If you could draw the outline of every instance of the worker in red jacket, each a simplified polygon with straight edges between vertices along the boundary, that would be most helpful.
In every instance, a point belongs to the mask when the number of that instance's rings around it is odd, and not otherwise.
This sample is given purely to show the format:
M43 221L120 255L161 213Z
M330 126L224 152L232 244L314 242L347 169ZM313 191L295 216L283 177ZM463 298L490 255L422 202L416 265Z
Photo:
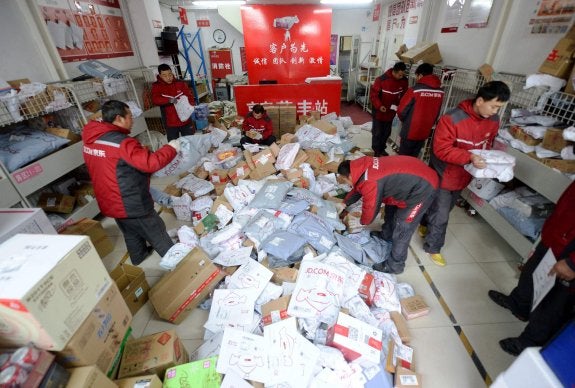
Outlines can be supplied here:
M268 116L263 106L259 104L257 104L252 107L252 111L247 114L242 124L242 131L244 132L244 136L240 140L240 144L250 143L255 144L270 145L276 141L273 131L272 121Z
M372 106L372 113L373 117L372 126L372 148L376 157L383 156L387 156L386 147L387 141L391 133L392 125L394 117L401 98L408 88L408 81L405 76L406 66L403 62L397 62L393 67L389 69L383 74L376 78L370 90L370 99Z
M164 256L173 243L166 231L166 226L154 209L154 205L150 192L150 175L163 168L176 156L180 146L177 138L155 152L151 152L130 135L132 124L132 115L127 104L120 101L110 100L102 105L102 122L90 121L84 128L82 134L84 159L94 187L95 196L102 214L114 218L120 230L122 231L132 264L137 265L147 257L153 247L160 256ZM148 248L146 242L152 245Z
M370 157L366 156L352 161L347 160L339 164L338 171L340 179L352 186L352 191L345 197L345 205L351 205L361 198L363 199L360 223L366 225L371 224L379 211L381 204L385 205L384 223L379 237L386 241L391 242L391 253L387 260L374 265L375 270L388 273L398 274L403 272L410 240L421 218L433 200L438 184L438 178L436 172L419 159L407 156Z
M157 81L152 84L152 100L153 104L159 106L163 124L165 128L168 142L181 136L193 135L195 132L194 122L189 118L185 121L181 121L177 113L174 105L179 98L187 98L190 104L194 105L195 101L191 91L186 82L180 80L176 80L170 66L166 64L162 64L158 66Z
M426 238L423 247L434 263L440 266L445 266L446 262L440 252L445 242L449 214L461 192L470 182L472 178L463 166L470 163L477 168L485 168L486 164L483 158L469 151L475 149L490 149L499 128L499 120L498 111L510 97L510 90L504 82L498 81L492 81L484 85L479 89L475 98L460 102L458 106L440 118L433 137L430 165L438 174L440 178L440 185L438 193L423 220L419 230L419 235Z
M527 347L542 346L566 323L573 317L573 310L575 301L575 181L563 193L559 199L553 212L545 222L542 229L541 240L522 269L517 285L508 296L491 289L488 294L495 303L509 310L520 320L529 322L519 337L500 340L500 345L504 351L513 355L517 355ZM556 274L555 284L532 312L533 290L533 273L549 249L557 260L549 274Z
M400 144L398 154L418 157L421 150L426 140L430 137L432 128L438 119L444 96L444 92L441 89L441 82L439 78L433 74L433 66L427 63L423 63L417 67L415 72L416 82L414 86L408 89L404 96L401 99L397 112L398 116L402 123L400 134Z

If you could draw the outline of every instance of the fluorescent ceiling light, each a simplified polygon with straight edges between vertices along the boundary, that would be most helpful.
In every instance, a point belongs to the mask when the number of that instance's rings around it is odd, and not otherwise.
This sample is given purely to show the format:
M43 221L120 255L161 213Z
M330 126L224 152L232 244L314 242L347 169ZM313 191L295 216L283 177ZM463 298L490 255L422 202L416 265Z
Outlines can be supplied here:
M246 1L232 0L227 1L223 0L207 0L205 1L200 0L196 1L193 1L192 4L198 6L211 6L232 5L242 5L246 4Z
M372 3L372 0L321 0L320 3L323 4L337 4L341 5L345 4L348 5L365 4Z

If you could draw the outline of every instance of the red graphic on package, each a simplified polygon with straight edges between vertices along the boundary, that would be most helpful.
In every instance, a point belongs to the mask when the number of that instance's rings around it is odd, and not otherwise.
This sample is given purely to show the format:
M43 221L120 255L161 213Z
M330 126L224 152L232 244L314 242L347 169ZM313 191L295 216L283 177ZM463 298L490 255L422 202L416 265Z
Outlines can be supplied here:
M74 1L74 9L57 7L41 6L40 9L49 34L63 62L82 61L86 60L127 56L132 56L133 53L119 3L115 2L109 2L103 3L95 1Z
M327 76L329 72L331 21L331 9L317 6L297 5L269 5L263 6L254 5L241 7L242 21L244 28L244 36L248 75L250 84L257 84L263 81L275 81L280 84L301 83L308 77Z

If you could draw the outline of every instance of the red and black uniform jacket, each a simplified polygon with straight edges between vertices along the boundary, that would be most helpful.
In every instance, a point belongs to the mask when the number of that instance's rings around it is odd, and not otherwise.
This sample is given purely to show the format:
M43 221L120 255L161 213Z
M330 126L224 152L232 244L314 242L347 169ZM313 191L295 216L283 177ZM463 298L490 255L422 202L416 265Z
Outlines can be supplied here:
M405 77L398 80L393 77L392 69L388 69L384 74L376 78L370 90L370 101L371 101L375 119L379 121L392 121L395 116L396 112L390 108L392 104L398 106L401 98L408 88L408 81ZM386 112L381 112L380 109L382 106L386 108Z
M543 225L541 237L543 244L552 250L554 255L558 260L565 259L570 268L575 271L575 182L573 182L563 193L559 199L553 212Z
M490 149L499 128L499 115L494 115L488 118L483 118L473 110L473 100L464 100L458 106L440 118L434 133L430 166L436 170L440 178L440 188L451 191L461 190L467 186L473 177L462 166L471 162L471 149Z
M419 159L409 156L366 157L365 156L350 162L350 178L353 184L353 189L345 198L346 206L354 203L361 197L363 198L362 213L360 220L361 224L366 225L371 223L377 214L382 203L400 208L415 208L434 193L438 186L438 178L436 172ZM406 222L412 222L408 218ZM414 213L411 218L415 217Z
M154 210L154 204L149 192L150 184L150 175L164 167L177 155L173 147L166 145L155 152L151 152L140 144L137 140L129 136L130 131L110 123L91 121L84 127L82 138L84 143L83 150L84 159L93 183L95 195L100 209L103 215L114 218L134 218L144 216Z
M256 131L262 135L262 139L253 140L257 142L264 140L268 138L272 135L273 131L272 120L266 115L268 114L264 112L261 118L257 119L253 116L253 112L249 112L245 118L242 125L242 130L245 132L252 130Z
M171 127L182 127L191 123L191 118L183 122L179 120L174 104L170 103L170 98L175 97L181 94L185 95L191 105L194 105L194 98L192 93L186 82L177 80L175 80L170 84L163 81L158 74L157 81L152 84L152 92L151 90L153 104L160 107L166 126Z
M401 137L409 140L418 141L426 140L430 136L432 128L438 118L444 96L444 92L441 88L441 81L436 75L426 75L421 78L413 87L408 89L406 93L401 99L397 112L399 118L402 122Z

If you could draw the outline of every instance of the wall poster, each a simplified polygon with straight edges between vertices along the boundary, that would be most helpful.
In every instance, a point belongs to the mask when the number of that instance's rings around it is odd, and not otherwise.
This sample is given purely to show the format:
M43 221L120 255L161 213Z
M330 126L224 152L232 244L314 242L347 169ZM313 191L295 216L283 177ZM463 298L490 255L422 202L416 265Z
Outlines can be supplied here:
M94 59L133 56L133 52L118 0L37 0L40 12L52 39L63 62L81 61Z
M321 77L329 74L330 52L331 18L332 9L319 6L299 5L251 5L241 7L241 12L247 60L249 84L257 84L262 80L275 81L280 84L295 83L302 83L307 77Z
M532 34L565 34L572 23L575 12L575 0L552 1L548 0L542 0L537 2L537 7L533 13L535 16L529 20Z
M465 28L486 28L490 14L492 8L493 0L470 0L470 10L468 14L465 18Z
M450 33L457 32L459 27L462 16L465 0L447 0L447 6L445 10L444 19L443 24L441 29L441 33Z

